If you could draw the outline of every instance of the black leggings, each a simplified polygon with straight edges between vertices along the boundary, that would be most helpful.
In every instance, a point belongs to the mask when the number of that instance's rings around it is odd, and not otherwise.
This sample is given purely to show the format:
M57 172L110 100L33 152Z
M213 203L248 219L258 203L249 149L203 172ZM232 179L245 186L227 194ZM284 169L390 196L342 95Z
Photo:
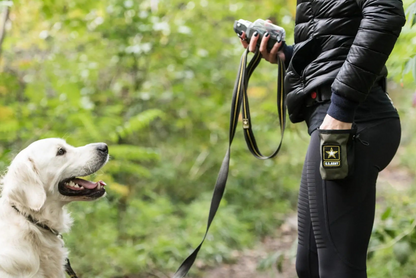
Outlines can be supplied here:
M353 175L345 179L336 181L328 181L322 180L319 170L320 160L320 145L319 133L315 130L311 135L311 140L307 153L303 170L298 201L298 244L296 264L296 268L299 278L367 278L366 265L367 249L373 225L375 209L376 181L379 172L387 166L395 154L400 141L401 130L399 119L386 119L376 121L357 124L359 139L355 145L355 165Z

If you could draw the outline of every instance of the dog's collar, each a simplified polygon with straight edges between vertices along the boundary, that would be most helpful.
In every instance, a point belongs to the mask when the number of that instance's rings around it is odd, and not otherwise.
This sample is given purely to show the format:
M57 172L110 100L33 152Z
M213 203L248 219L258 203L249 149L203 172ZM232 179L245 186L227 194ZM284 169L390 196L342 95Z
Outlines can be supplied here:
M51 228L45 224L42 223L33 218L31 215L26 215L21 212L15 205L12 205L12 206L17 212L23 216L30 222L39 227L49 231L56 236L62 239L63 239L62 235L57 231L56 230ZM75 272L72 268L70 264L70 262L68 258L66 258L65 270L70 277L73 278L78 278L78 277Z
M49 231L56 236L62 238L62 235L56 230L51 228L47 225L42 223L35 219L30 215L26 215L21 212L15 205L12 205L12 206L17 212L23 216L30 222L34 224L39 227Z

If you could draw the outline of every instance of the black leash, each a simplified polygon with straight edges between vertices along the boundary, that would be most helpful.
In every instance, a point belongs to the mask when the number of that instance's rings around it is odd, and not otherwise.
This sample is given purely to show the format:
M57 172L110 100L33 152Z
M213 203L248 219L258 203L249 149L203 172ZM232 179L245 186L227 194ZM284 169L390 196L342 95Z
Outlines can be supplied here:
M72 268L70 264L69 258L66 258L65 270L69 276L71 278L78 278L78 277L75 272Z
M279 121L281 132L281 137L280 142L276 150L270 156L263 156L258 147L251 126L251 121L247 91L248 83L252 73L261 61L261 53L257 50L247 66L247 57L249 52L247 49L241 57L240 64L233 93L230 117L229 144L228 149L223 160L217 179L211 202L206 231L204 236L201 242L198 246L184 261L173 276L173 278L182 278L186 276L193 264L206 238L208 232L219 206L224 193L225 188L228 176L230 157L231 145L235 134L241 107L242 113L244 134L247 146L252 154L259 159L268 159L274 157L279 151L282 144L286 120L286 115L285 96L283 87L285 72L285 67L284 62L279 59L278 63L277 102L277 108L279 116Z
M26 215L21 212L20 211L17 207L13 205L12 207L20 214L25 217L28 221L43 229L47 230L56 236L62 239L63 239L63 237L59 232L40 222L35 219L30 215ZM65 270L69 276L71 278L78 278L78 277L75 272L72 268L70 264L70 262L68 258L66 258Z

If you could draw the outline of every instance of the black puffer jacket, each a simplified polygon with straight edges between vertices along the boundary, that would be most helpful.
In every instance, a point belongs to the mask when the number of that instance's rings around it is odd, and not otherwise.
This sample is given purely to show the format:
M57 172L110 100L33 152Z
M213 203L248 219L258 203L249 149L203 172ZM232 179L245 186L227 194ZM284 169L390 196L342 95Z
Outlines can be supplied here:
M303 112L305 105L305 101L312 91L323 85L332 86L332 91L341 97L358 104L364 101L375 81L388 75L384 64L391 52L405 22L402 0L298 0L295 30L295 42L292 59L288 67L285 82L289 115L292 122L299 122L304 120Z

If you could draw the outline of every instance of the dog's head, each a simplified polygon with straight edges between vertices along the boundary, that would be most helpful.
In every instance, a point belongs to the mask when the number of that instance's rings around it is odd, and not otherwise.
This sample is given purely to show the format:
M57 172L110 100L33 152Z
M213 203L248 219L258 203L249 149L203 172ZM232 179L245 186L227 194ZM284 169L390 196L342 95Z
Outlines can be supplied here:
M104 182L92 182L77 178L90 175L99 170L108 160L108 149L106 144L102 143L89 144L81 147L74 147L68 144L63 139L51 138L37 141L33 143L19 153L14 159L9 167L7 172L3 179L3 190L2 195L9 199L10 201L37 211L41 209L47 199L64 203L79 200L93 200L101 197L105 195Z

